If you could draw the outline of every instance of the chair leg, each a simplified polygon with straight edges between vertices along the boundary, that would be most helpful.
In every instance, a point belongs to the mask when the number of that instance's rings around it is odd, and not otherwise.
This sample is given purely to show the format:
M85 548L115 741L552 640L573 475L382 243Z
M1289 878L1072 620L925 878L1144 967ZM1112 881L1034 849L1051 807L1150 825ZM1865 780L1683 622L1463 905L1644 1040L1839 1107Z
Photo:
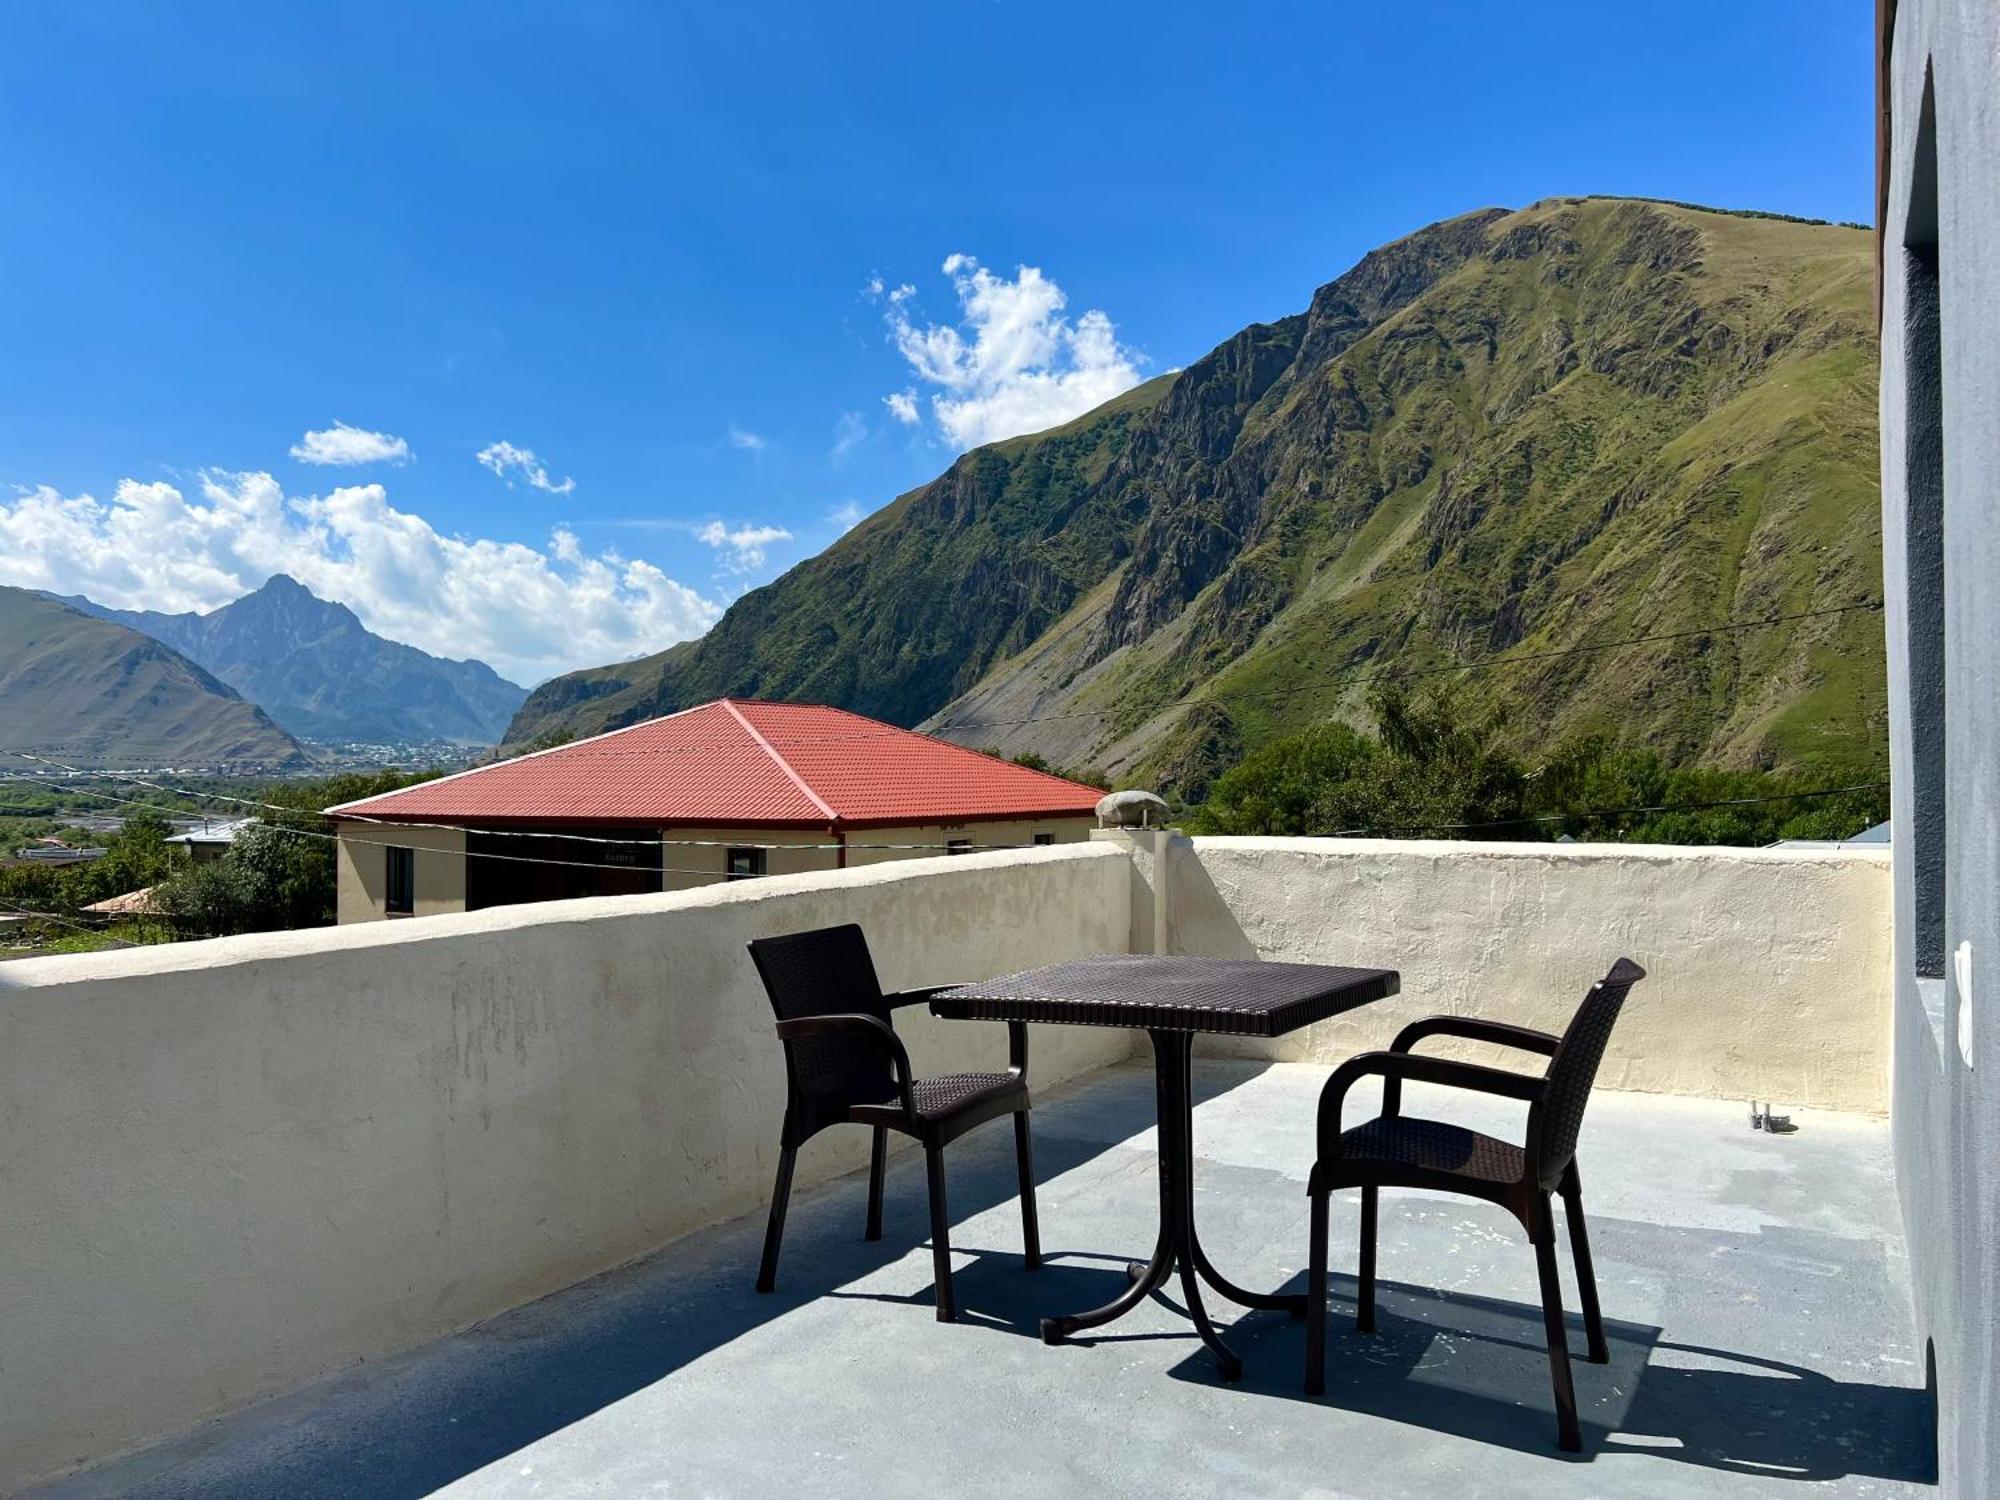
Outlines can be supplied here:
M1581 1197L1580 1183L1572 1168L1561 1186L1564 1206L1588 1343L1588 1361L1603 1365L1609 1361L1608 1344L1604 1331L1594 1269Z
M1560 1447L1565 1451L1578 1452L1581 1446L1575 1395L1569 1359L1551 1217L1545 1204L1541 1210L1541 1224L1533 1237L1537 1259Z
M768 1293L773 1290L795 1160L795 1148L787 1143L781 1149L767 1224L767 1229L756 1289L760 1293Z
M942 1148L934 1145L926 1145L926 1155L934 1268L934 1294L937 1321L953 1323L956 1319L950 1253L946 1185Z
M1039 1270L1041 1262L1030 1121L1029 1111L1024 1110L1014 1113L1014 1122L1019 1190L1021 1200L1026 1269Z
M1307 1300L1306 1362L1304 1388L1307 1394L1318 1396L1324 1391L1328 1269L1328 1225L1329 1193L1316 1191L1311 1194L1309 1261Z
M882 1236L883 1203L886 1162L886 1128L876 1125L872 1130L872 1138L865 1238L868 1242L880 1240Z
M1376 1332L1375 1305L1376 1256L1379 1188L1368 1185L1362 1189L1360 1224L1356 1322L1357 1330L1363 1333Z

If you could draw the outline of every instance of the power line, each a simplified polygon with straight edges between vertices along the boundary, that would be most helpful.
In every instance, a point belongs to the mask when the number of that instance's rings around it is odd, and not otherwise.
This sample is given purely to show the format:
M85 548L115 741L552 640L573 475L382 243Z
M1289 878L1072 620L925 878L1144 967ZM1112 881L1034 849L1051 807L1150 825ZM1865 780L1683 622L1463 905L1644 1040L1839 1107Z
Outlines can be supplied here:
M0 902L0 912L22 918L49 921L95 936L104 936L110 946L123 948L141 946L122 939L112 937L98 929L60 914L22 907L9 902Z
M627 847L682 843L705 847L800 851L875 849L950 853L952 846L944 844L750 844L734 841L674 841L643 837L621 839L513 830L494 830L494 834ZM422 849L423 853L580 869L672 873L726 880L728 871L666 865L642 865L559 859L468 849ZM280 833L363 847L410 848L409 844L383 839L371 839L264 821L261 826ZM93 789L80 789L79 794L161 813L179 813L180 809ZM463 833L487 832L448 824L373 822L370 826L421 828ZM14 780L55 790L68 790L55 783L19 772L0 772L0 780ZM1017 844L964 845L975 850L1018 850L1034 846ZM317 816L286 809L295 816Z
M584 869L672 873L725 879L728 872L669 866L635 865L553 859L464 849L426 849L421 852L522 863ZM263 823L263 827L278 833L321 840L330 843L389 848L407 848L411 846L384 840L374 840L275 823ZM180 810L97 790L86 790L81 794L158 812L174 813ZM21 781L61 790L57 784L16 772L4 772L0 778ZM611 841L650 844L651 840Z
M1877 781L1836 787L1745 797L1589 809L1469 822L1416 823L1355 828L1301 836L1329 838L1368 837L1427 831L1462 831L1669 812L1704 810L1816 799L1890 789L1889 781ZM656 867L545 859L480 851L424 850L428 853L457 853L469 858L487 858L579 868L627 870L659 868L666 872L713 876L718 872L667 866ZM409 846L269 823L276 831L333 841L380 847ZM85 795L157 811L175 811L155 804L88 789ZM576 835L579 841L625 845L654 843L654 839L587 839ZM0 777L54 788L56 784L16 772L0 773ZM783 849L834 849L838 845L726 845ZM949 847L937 845L884 845L879 847L931 850ZM390 825L385 826L435 827L449 831L462 831L455 825ZM522 836L569 839L569 835L526 834ZM994 845L998 849L1017 849L1030 846Z
M418 828L504 838L558 839L567 842L621 847L636 843L657 843L674 847L779 850L856 850L913 852L926 851L949 852L953 845L941 843L907 843L855 840L822 842L757 843L738 839L620 838L530 829L492 829L454 823L342 813L340 819L378 827ZM277 812L290 817L317 818L323 814L258 800L173 786L126 773L87 771L22 750L4 751L20 758L76 774L128 782L168 795L220 802ZM1003 850L1033 847L1015 842L982 842L966 840L959 846L976 850ZM79 795L96 795L85 788ZM60 790L54 783L37 782ZM158 806L155 810L180 812Z

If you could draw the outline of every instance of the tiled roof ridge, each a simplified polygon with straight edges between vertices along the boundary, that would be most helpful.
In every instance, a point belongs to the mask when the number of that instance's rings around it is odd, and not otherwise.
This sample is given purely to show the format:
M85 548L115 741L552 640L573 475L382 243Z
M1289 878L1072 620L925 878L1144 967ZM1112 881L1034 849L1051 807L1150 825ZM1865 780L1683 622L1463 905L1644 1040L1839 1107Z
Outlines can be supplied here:
M743 728L763 751L804 795L827 816L830 822L839 821L839 814L806 781L799 773L765 738L741 711L734 699L726 697L719 702Z

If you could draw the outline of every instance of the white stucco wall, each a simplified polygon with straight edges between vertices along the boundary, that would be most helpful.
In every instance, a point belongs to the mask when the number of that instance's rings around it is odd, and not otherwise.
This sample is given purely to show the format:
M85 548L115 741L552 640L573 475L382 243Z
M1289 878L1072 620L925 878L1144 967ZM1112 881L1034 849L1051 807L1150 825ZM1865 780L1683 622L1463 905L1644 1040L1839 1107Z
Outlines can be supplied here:
M1587 984L1624 952L1653 971L1628 1008L1599 1081L1608 1086L1858 1109L1883 1107L1890 989L1889 864L1881 853L1181 837L1111 830L1084 844L786 875L686 892L568 902L0 965L0 1479L0 1488L124 1449L335 1369L458 1328L767 1201L783 1094L782 1060L744 944L753 936L859 920L891 987L986 975L1090 952L1165 951L1391 966L1403 972L1403 995L1270 1045L1205 1040L1213 1048L1332 1062L1386 1041L1416 1015L1459 1010L1560 1030ZM1001 1064L1005 1031L909 1014L903 1023L922 1071ZM1032 1073L1040 1087L1129 1054L1125 1032L1036 1027ZM859 1130L822 1135L800 1157L802 1183L862 1165L866 1135Z
M743 946L751 937L853 920L865 925L887 986L940 982L1125 946L1130 920L1129 862L1117 848L1074 845L738 882L693 892L599 899L5 964L0 981L0 1492L83 1460L106 1456L351 1363L439 1335L643 1253L680 1233L767 1202L785 1085L768 1007ZM938 1021L915 1009L899 1019L920 1072L1004 1064L1005 1028ZM1125 1056L1133 1039L1121 1031L1036 1027L1031 1074L1039 1087ZM829 1131L800 1155L802 1184L861 1165L866 1132Z
M1887 852L1260 838L1176 838L1165 862L1169 951L1398 968L1402 995L1270 1043L1215 1041L1216 1050L1330 1062L1389 1043L1401 1024L1432 1012L1469 1013L1560 1032L1590 983L1623 954L1650 970L1623 1014L1599 1077L1600 1086L1865 1111L1886 1109L1890 1035L1892 889ZM1459 1055L1498 1060L1468 1045Z

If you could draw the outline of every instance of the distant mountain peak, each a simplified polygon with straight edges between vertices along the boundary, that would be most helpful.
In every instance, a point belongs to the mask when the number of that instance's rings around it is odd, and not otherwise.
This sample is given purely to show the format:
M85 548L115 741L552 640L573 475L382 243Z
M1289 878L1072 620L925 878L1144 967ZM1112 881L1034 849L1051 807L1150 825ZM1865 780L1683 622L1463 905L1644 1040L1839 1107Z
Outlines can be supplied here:
M72 607L143 633L173 648L257 705L293 734L322 741L495 743L527 693L479 661L450 661L371 633L348 605L321 598L291 575L274 572L254 591L207 613L168 614L108 609L80 596L61 600Z

